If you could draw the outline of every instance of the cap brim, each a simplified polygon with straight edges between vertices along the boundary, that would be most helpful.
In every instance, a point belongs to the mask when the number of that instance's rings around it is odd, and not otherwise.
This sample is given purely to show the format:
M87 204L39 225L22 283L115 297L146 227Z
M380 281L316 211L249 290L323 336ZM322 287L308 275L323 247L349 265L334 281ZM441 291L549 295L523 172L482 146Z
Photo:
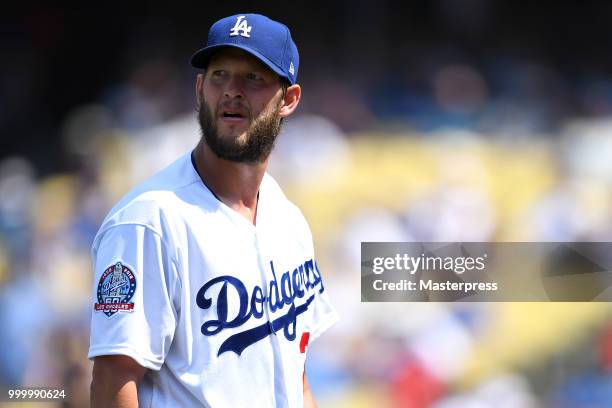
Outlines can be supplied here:
M225 43L223 44L218 44L202 48L192 55L191 60L191 64L193 67L202 69L206 68L213 54L222 48L231 47L240 49L254 56L262 62L274 72L281 77L286 79L293 84L292 80L275 64L267 58L259 53L247 47L232 43Z

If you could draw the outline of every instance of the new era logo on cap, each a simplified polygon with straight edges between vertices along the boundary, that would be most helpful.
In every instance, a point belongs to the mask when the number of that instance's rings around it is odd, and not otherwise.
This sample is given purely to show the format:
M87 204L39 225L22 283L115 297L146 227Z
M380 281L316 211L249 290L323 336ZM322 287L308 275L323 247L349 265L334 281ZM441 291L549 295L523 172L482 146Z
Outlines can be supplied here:
M248 52L260 60L278 75L286 79L292 84L296 84L299 64L299 56L297 48L291 37L290 31L285 25L258 14L238 14L218 20L210 29L206 46L195 53L190 60L193 67L200 68L206 68L211 57L219 49L225 47L235 47Z

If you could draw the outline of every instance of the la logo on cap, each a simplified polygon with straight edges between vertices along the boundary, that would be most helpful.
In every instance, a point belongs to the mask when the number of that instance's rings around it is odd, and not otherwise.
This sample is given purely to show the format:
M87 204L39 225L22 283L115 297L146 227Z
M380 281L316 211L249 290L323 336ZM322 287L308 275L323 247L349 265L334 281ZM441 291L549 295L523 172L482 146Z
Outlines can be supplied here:
M247 21L244 16L238 16L236 22L234 26L230 31L230 36L235 36L240 35L244 37L249 38L250 36L250 32L253 26L249 26Z

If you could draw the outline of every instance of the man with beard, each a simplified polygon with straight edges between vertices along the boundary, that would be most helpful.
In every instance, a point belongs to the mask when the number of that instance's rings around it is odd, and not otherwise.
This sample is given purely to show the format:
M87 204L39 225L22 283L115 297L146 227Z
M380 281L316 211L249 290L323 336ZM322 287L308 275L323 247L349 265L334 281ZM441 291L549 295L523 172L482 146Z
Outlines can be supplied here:
M207 45L192 56L192 66L203 69L195 84L202 138L196 148L127 194L108 214L94 240L92 251L95 278L89 358L94 360L91 406L189 407L194 406L233 407L294 407L315 405L306 380L305 365L307 345L335 322L337 316L327 297L321 274L315 261L311 233L302 213L286 199L277 183L266 172L268 160L283 120L295 111L302 92L296 81L299 62L297 49L286 26L258 14L240 14L219 20L210 28Z

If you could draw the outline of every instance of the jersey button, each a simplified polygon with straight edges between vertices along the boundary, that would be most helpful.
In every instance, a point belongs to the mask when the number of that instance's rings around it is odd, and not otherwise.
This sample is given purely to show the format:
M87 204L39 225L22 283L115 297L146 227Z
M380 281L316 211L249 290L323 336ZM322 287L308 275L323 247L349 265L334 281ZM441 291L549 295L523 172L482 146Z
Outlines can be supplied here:
M276 331L275 333L273 326L272 321L268 321L268 323L269 329L271 333L276 335Z

